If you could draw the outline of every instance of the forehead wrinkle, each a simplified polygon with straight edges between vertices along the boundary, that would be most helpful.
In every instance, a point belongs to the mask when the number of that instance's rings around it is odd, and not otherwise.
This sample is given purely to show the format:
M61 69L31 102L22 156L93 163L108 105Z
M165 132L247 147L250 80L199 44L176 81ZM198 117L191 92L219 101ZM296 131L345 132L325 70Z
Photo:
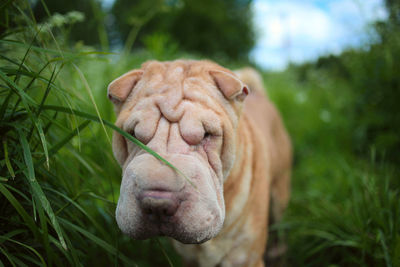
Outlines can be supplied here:
M161 113L168 121L173 122L179 121L182 117L184 112L184 110L181 105L181 104L183 100L182 94L179 95L181 96L173 96L177 99L172 103L168 102L169 97L168 94L161 94L163 95L158 95L154 97L156 98L154 102L154 103Z
M234 119L229 116L230 115L228 110L226 109L225 109L224 105L220 105L217 101L214 102L218 108L217 108L214 106L208 105L208 102L200 101L195 104L197 104L203 106L207 108L216 114L220 116L218 117L228 117L228 121L231 127L233 127L234 123ZM223 126L223 120L220 120L220 125ZM210 99L214 100L211 96ZM224 133L224 128L226 127L223 127L223 131ZM224 113L225 116L221 115Z
M215 92L211 92L210 96L210 90L204 89L210 85L206 83L206 86L200 82L200 83L195 79L190 79L191 81L195 81L196 87L190 86L183 86L183 98L192 101L202 104L205 107L210 109L219 115L223 114L227 116L232 126L238 121L238 117L235 111L231 106L229 102L223 96L219 96L217 93L218 88L217 88L213 84L213 88ZM196 91L206 98L196 96L196 94L191 94L192 91Z
M153 98L152 105L155 105L166 118L171 121L176 121L182 118L185 108L181 106L183 100L194 101L201 104L205 109L210 109L219 115L225 114L232 125L236 123L238 119L235 111L228 101L221 95L218 94L219 89L215 87L207 73L207 69L218 67L213 64L210 66L203 66L203 64L193 64L193 62L181 61L177 61L161 63L155 61L146 63L142 66L144 70L149 83L153 84L152 88L153 92L146 97ZM128 108L128 113L133 112L138 103L135 101L130 101ZM196 96L196 93L200 93L204 97ZM147 93L149 88L143 88ZM203 81L205 77L210 81ZM191 91L196 91L195 94L191 94ZM171 99L174 101L165 101ZM212 86L212 90L208 89Z
M212 111L218 115L220 115L222 114L221 110L218 109L218 105L216 105L217 103L213 101L213 100L211 97L207 96L207 100L203 99L199 99L191 97L187 97L185 95L183 101L186 102L188 102L192 104L196 107L202 107L204 108Z
M182 74L183 70L180 66L173 68L169 65L164 73L164 79L157 83L155 92L149 97L154 97L154 103L166 119L172 122L178 121L182 116L182 111L180 105L183 99L183 78Z

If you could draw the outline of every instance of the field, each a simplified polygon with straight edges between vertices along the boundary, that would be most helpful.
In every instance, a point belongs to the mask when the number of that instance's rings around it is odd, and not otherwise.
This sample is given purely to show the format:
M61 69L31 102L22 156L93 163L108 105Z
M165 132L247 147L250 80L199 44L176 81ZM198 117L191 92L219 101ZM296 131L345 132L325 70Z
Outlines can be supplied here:
M136 242L121 234L116 224L114 214L119 192L121 171L111 152L112 123L115 119L112 105L106 97L107 84L116 77L149 59L200 58L198 54L178 53L167 39L149 39L145 48L134 52L118 51L110 53L78 42L71 45L65 32L56 27L56 22L38 25L25 10L26 4L17 5L9 1L0 7L1 14L10 16L5 30L0 31L0 123L1 143L0 166L0 266L87 266L91 265L104 266L180 266L180 260L165 237ZM389 43L371 47L369 52L349 51L337 59L328 57L315 62L298 66L292 65L286 71L262 73L268 94L280 110L292 139L295 153L292 180L292 199L282 222L270 228L271 237L287 242L288 250L279 260L289 266L400 266L400 226L398 124L399 71L396 64L399 58L400 38L397 34ZM241 65L235 61L219 60L225 66L234 68ZM373 93L379 90L383 96L381 102L370 104L370 99L378 98ZM66 21L72 18L60 16Z

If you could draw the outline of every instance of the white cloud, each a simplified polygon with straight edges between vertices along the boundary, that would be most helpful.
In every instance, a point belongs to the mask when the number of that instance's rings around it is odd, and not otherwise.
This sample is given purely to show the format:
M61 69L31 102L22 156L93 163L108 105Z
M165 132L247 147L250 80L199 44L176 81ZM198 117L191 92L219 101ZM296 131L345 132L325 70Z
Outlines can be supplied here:
M324 53L338 53L348 46L360 45L364 37L364 32L366 24L377 19L385 18L386 13L383 7L382 0L370 0L362 2L354 0L327 0L323 2L315 0L307 0L303 1L289 0L276 1L272 0L256 0L254 3L255 23L259 36L257 44L252 53L254 60L262 66L267 68L280 69L284 68L289 61L298 62L313 59Z

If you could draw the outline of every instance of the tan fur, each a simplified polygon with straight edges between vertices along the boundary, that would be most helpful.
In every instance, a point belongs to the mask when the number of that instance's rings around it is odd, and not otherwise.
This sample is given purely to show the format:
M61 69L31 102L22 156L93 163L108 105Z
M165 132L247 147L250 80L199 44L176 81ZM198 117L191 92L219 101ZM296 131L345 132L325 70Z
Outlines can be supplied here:
M217 116L224 129L222 143L215 143L215 150L207 159L212 165L215 160L222 163L215 169L220 169L219 179L213 179L218 189L218 180L223 184L223 197L216 191L218 202L224 203L225 218L219 233L210 240L201 244L183 244L174 240L174 245L188 266L263 266L263 256L266 245L268 229L268 217L271 197L272 212L274 219L279 220L288 202L290 191L291 147L289 138L283 125L278 112L271 102L266 98L260 75L250 68L236 72L241 83L233 79L213 75L212 71L225 72L235 77L232 72L208 61L177 61L162 63L146 63L143 67L144 72L143 77L156 77L156 81L165 81L173 84L175 80L184 81L181 77L196 77L196 83L191 83L192 87L204 80L202 93L209 95L214 100L196 95L198 89L182 90L183 98L201 102L212 110ZM183 114L179 112L181 96L174 100L177 93L170 94L171 99L162 98L171 105L165 106L160 102L157 111L147 107L146 114L141 114L135 102L155 92L144 90L136 93L129 96L127 101L116 107L118 114L117 124L127 131L134 109L141 117L152 112L159 115L160 110L167 119L158 129L174 121L180 121L184 115L193 116L192 124L200 114L190 113L186 108ZM115 155L123 167L125 178L129 165L140 151L136 150L119 135L115 133L113 147ZM185 173L190 174L191 170L178 160L174 161L170 153L160 149L163 145L162 141L150 141L149 146L176 165ZM188 188L182 180L170 173L168 177L174 188ZM185 146L177 135L168 138L177 138L173 149L183 152ZM196 138L196 131L184 132L188 129L181 125L179 129L182 133ZM242 104L242 97L245 91L246 83L252 92ZM231 92L233 84L239 84L243 91ZM210 85L210 69L211 76L223 94L219 92L215 85ZM154 136L139 136L144 140L155 140ZM209 109L199 109L199 113L208 113ZM145 69L149 64L153 64L152 69ZM142 123L148 130L151 126ZM153 163L153 169L160 165ZM145 88L153 88L150 83ZM137 84L141 89L141 80ZM176 128L171 124L171 131ZM191 218L180 215L187 220ZM236 99L229 99L233 95ZM159 173L168 172L164 170Z

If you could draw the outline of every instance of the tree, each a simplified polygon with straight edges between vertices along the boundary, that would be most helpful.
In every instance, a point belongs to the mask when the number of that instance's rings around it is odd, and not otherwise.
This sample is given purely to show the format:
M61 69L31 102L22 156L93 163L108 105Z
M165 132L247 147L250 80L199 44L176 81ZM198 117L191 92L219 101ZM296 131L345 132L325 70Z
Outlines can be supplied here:
M385 4L387 9L389 13L389 18L391 23L393 23L400 24L400 1L398 0L385 0Z
M105 32L104 24L105 14L101 7L99 0L70 0L66 1L52 0L46 0L44 1L36 1L36 3L33 7L33 11L35 18L39 23L44 22L49 18L49 15L59 14L64 15L72 11L78 11L84 14L85 19L81 22L71 25L71 27L68 31L68 39L72 41L82 41L88 45L96 45L101 44L104 49L108 48L107 34Z
M112 8L112 12L115 18L117 27L121 34L123 40L129 39L129 35L134 35L139 27L141 28L138 34L136 45L143 45L143 37L152 33L163 33L169 35L185 51L197 53L209 57L217 57L221 56L236 60L241 59L247 59L248 53L254 45L255 39L255 35L252 23L251 0L205 0L201 1L193 0L150 0L146 1L134 0L117 0Z

